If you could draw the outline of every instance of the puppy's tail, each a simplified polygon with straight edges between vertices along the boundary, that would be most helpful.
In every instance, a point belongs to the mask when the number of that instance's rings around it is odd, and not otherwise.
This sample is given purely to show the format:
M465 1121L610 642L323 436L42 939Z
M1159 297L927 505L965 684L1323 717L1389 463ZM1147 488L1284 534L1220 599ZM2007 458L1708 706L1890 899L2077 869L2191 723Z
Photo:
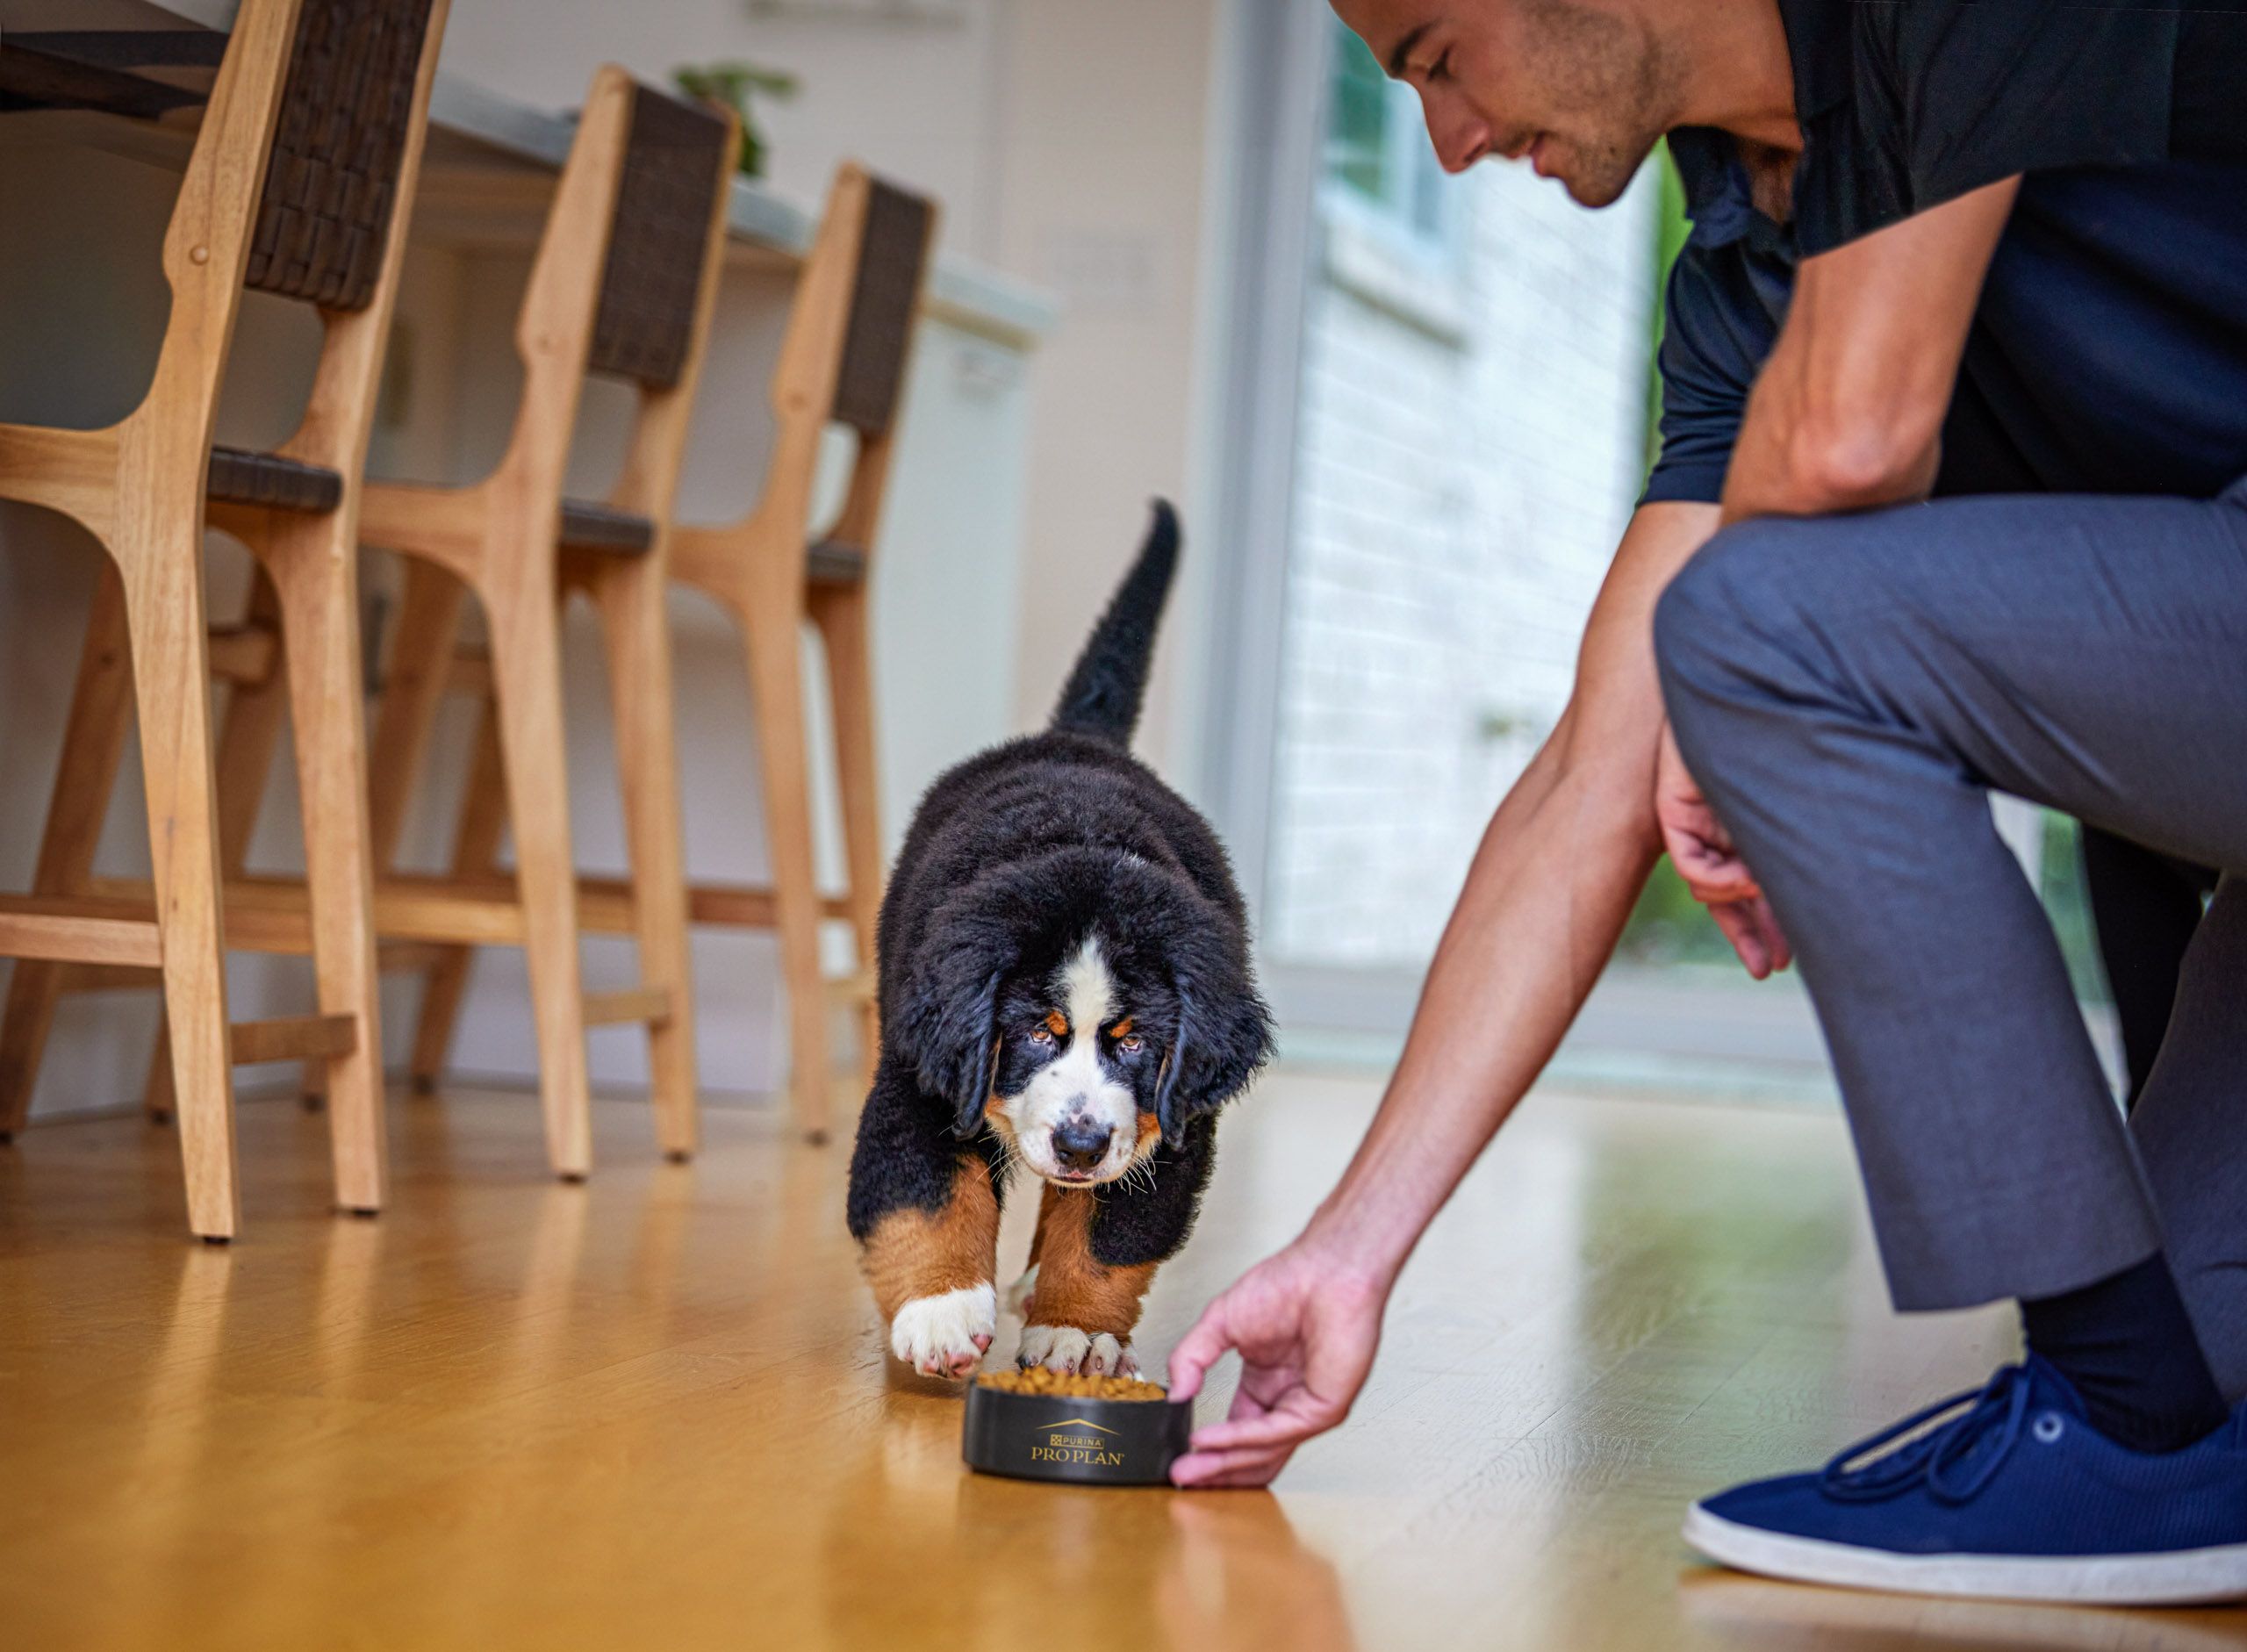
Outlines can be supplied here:
M1167 501L1156 500L1152 524L1138 559L1111 600L1062 691L1052 721L1052 729L1089 736L1127 746L1140 715L1157 630L1177 564L1181 535L1175 512Z

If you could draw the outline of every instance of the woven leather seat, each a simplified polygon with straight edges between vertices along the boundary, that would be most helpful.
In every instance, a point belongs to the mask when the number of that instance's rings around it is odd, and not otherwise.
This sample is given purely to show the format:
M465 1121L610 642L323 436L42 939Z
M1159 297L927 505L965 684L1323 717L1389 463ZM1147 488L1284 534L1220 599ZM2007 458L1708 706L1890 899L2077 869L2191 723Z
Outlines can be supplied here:
M644 516L585 501L565 499L563 503L559 542L565 548L618 555L638 556L653 549L655 524Z
M213 447L206 476L206 490L211 498L234 503L284 509L312 514L323 514L336 510L341 500L344 479L334 470L276 456L224 447Z
M868 558L864 548L830 538L813 544L807 552L807 572L811 583L829 585L852 585L862 582L866 575Z

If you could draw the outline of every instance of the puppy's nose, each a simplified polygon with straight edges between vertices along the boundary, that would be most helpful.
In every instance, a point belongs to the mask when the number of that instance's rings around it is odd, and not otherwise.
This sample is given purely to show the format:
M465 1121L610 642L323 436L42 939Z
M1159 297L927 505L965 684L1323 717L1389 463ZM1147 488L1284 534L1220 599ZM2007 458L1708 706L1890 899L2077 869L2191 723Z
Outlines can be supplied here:
M1057 1160L1065 1169L1090 1171L1102 1160L1113 1132L1111 1127L1080 1119L1070 1119L1055 1127L1051 1137Z

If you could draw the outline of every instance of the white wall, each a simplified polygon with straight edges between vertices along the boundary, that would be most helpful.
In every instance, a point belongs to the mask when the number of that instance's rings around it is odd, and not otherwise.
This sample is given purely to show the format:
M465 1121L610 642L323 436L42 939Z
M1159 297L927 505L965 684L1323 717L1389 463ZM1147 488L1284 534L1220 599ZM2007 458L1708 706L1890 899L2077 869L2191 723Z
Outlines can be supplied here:
M606 0L542 0L531 31L520 0L456 0L443 61L447 70L544 105L574 104L595 61L611 58L652 79L683 63L744 57L800 75L800 98L768 107L776 188L815 201L836 161L854 155L944 200L944 245L1058 295L1063 320L1038 352L1025 524L1028 576L1019 591L991 591L1019 628L1014 727L1042 719L1089 623L1135 548L1149 498L1162 493L1183 503L1193 533L1211 260L1218 255L1210 115L1225 0L964 0L958 25L756 18L740 0L675 0L621 9ZM1195 540L1165 638L1141 751L1182 779L1202 708L1196 698L1214 546Z
M995 146L1002 135L1005 99L998 74L1008 0L966 0L962 23L898 25L859 21L755 18L743 0L647 0L624 6L607 0L454 0L442 62L446 71L542 108L576 108L596 66L615 61L650 83L664 83L678 66L745 59L798 74L802 90L790 103L758 103L772 154L772 183L807 203L820 198L835 162L849 155L937 195L945 203L944 243L951 250L988 262L994 256Z
M1138 749L1180 785L1190 785L1210 598L1217 561L1230 552L1199 532L1205 514L1195 475L1197 456L1216 434L1201 426L1217 244L1209 210L1220 179L1210 105L1218 95L1219 0L1018 0L1006 60L1009 118L1001 176L999 262L1057 291L1065 306L1062 324L1040 353L1038 428L1032 451L1029 511L1032 573L1022 598L1018 720L1026 726L1045 716L1094 615L1135 549L1151 495L1164 494L1182 504L1188 533L1187 558L1167 622Z

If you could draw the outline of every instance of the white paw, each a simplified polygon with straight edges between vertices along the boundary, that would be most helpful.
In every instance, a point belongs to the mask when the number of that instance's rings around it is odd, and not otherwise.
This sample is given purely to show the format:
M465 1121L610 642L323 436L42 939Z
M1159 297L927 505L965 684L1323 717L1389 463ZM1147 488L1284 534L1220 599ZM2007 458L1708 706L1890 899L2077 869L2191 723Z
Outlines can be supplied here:
M1016 1361L1023 1367L1040 1366L1060 1374L1136 1375L1139 1368L1131 1346L1108 1333L1088 1333L1071 1326L1027 1325L1023 1331Z
M1003 1301L1006 1311L1014 1315L1026 1317L1029 1304L1034 1291L1038 1274L1038 1266L1033 1263L1009 1288Z
M994 1286L987 1283L908 1301L901 1307L891 1325L890 1347L896 1357L924 1375L964 1379L975 1369L995 1333L995 1294Z

